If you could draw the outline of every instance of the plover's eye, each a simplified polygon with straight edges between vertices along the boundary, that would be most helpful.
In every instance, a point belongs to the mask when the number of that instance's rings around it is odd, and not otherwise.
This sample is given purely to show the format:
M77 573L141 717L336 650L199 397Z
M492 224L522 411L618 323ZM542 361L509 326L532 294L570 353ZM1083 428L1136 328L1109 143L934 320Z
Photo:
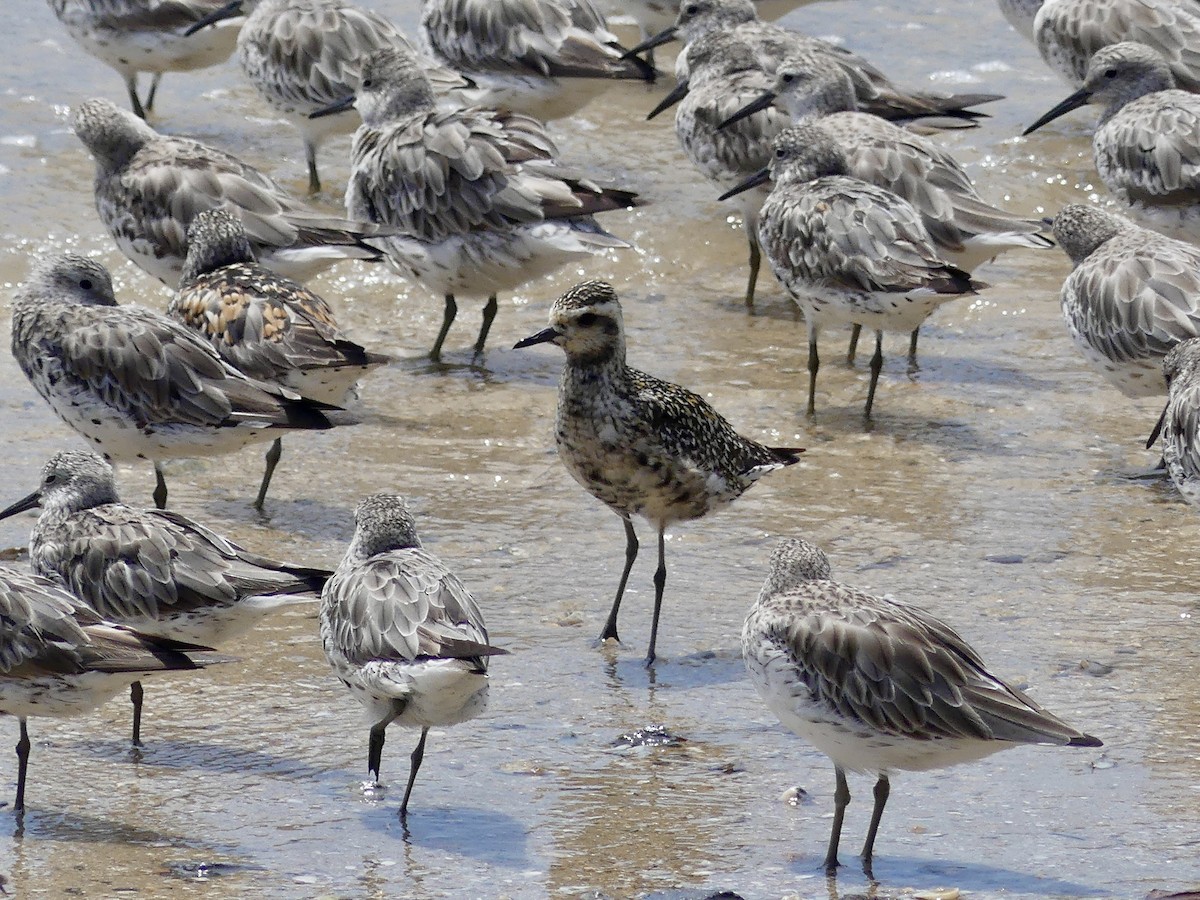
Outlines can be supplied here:
M1104 76L1107 79L1114 79L1117 77L1118 73L1117 69L1113 68L1105 69Z
M598 316L593 313L585 313L578 317L577 321L579 325L585 327L590 327L596 323Z
M373 79L367 78L361 82L362 88L367 89L373 87Z
M783 83L792 83L795 79L795 75L791 73L784 73L780 76Z
M93 282L89 279L84 278L79 283L80 288L86 291L89 291L93 289Z
M688 4L684 9L685 14L690 15L694 15L698 13L699 9L698 5L694 4Z
M57 479L57 475L54 473L50 473L45 476L44 480L44 484L49 485L55 483Z
M776 158L780 159L784 158L785 154L784 148L780 147L775 149L774 154Z

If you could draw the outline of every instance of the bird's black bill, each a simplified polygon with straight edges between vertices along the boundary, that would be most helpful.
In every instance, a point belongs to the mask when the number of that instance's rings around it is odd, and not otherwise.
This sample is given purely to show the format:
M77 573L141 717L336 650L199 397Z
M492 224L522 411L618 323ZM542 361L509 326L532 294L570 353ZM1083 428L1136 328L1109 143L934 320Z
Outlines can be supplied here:
M1052 108L1021 133L1023 136L1027 136L1044 125L1070 112L1087 104L1091 96L1091 92L1086 89L1080 89Z
M676 38L677 34L677 29L674 25L651 37L630 49L623 54L622 59L626 59L645 52L670 42Z
M242 0L232 0L232 1L208 14L197 21L184 32L185 37L193 35L199 31L220 21L242 15Z
M717 130L721 130L741 120L770 107L776 98L776 92L768 91L750 103L740 109L718 124Z
M353 108L355 104L355 95L351 94L309 114L307 118L315 119L327 116L339 114Z
M1159 417L1146 443L1146 449L1150 449L1158 440L1165 422L1169 405L1164 407L1162 414ZM4 518L1 514L0 518Z
M719 196L717 200L722 201L730 198L768 182L770 179L770 174L769 169L764 168L738 185Z
M651 120L661 113L675 105L684 99L687 95L689 91L688 83L686 80L677 83L675 87L657 104L647 116L647 120Z
M549 327L519 341L515 344L513 349L520 349L543 343L552 342L559 336L559 332L553 327Z
M34 492L22 499L17 501L2 511L0 511L0 520L4 519L25 511L39 507L41 499L41 490Z

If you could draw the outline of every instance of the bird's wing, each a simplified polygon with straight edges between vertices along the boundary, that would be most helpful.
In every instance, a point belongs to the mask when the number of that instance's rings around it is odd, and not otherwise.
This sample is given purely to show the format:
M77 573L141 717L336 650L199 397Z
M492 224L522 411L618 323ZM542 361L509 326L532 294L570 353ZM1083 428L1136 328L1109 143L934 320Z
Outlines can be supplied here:
M1114 192L1125 194L1130 201L1143 201L1155 204L1193 204L1200 200L1200 97L1181 91L1173 90L1153 93L1130 103L1097 129L1093 142L1094 159L1101 177Z

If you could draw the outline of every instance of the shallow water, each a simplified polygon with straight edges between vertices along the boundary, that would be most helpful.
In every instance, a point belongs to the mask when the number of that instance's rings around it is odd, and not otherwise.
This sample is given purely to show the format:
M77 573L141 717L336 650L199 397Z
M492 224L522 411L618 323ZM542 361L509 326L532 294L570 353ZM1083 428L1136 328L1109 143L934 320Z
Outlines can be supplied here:
M827 336L815 422L803 418L806 354L803 324L765 269L756 313L743 309L744 236L676 147L670 121L642 122L658 94L622 86L556 129L568 158L643 192L654 204L603 221L640 248L569 270L503 299L484 368L468 365L479 308L464 301L442 370L426 362L442 306L420 288L353 264L315 282L357 341L400 358L363 385L367 424L289 441L263 517L250 510L262 452L170 465L171 505L263 553L332 566L342 554L358 498L384 488L410 496L426 543L456 568L483 604L493 640L513 653L493 662L492 704L482 719L431 735L406 834L395 816L415 735L392 728L382 763L389 790L364 795L367 726L322 659L313 608L284 612L227 649L244 660L197 676L148 682L145 753L130 759L128 704L117 700L85 719L30 722L34 748L23 832L0 809L0 871L16 896L394 897L691 896L728 888L749 898L846 896L867 890L853 859L869 818L871 779L852 776L841 877L830 887L819 870L833 809L831 764L778 725L747 684L738 654L740 627L779 535L802 534L825 546L840 579L920 603L954 624L995 668L1057 714L1106 741L1104 750L1015 749L966 768L897 777L876 849L880 897L946 886L976 897L1134 897L1200 882L1200 745L1195 580L1200 541L1196 517L1166 485L1128 479L1157 459L1141 448L1159 409L1127 400L1089 371L1068 341L1055 297L1068 263L1058 251L1009 256L979 272L991 290L943 309L923 329L919 371L906 370L904 337L891 337L872 428L863 429L866 368L844 366L840 335ZM640 666L649 629L653 539L647 528L622 619L623 646L594 647L624 556L620 522L567 477L553 453L554 390L561 358L553 348L505 349L543 325L550 301L582 276L612 279L624 299L632 363L701 391L747 435L809 449L802 464L772 475L722 514L671 530L660 662L651 676ZM944 137L991 198L1033 215L1096 193L1083 113L1022 142L1011 137L1066 92L990 4L842 2L805 7L786 20L815 34L842 36L902 82L1008 94L981 128ZM91 164L67 127L68 106L96 93L124 102L117 75L78 51L37 0L12 0L0 98L0 278L7 294L36 252L74 246L114 267L120 298L162 308L168 294L114 250L91 208ZM233 149L302 192L306 181L298 139L270 119L231 65L163 82L155 125ZM0 357L0 425L6 502L29 491L47 454L79 442L46 408L6 354ZM339 208L349 141L324 152L325 204ZM673 747L616 747L620 735L656 723L685 740ZM151 470L142 465L119 470L126 500L150 504ZM23 547L32 519L0 522L0 547ZM16 757L3 752L1 794L11 801ZM390 13L412 25L415 5L392 0Z

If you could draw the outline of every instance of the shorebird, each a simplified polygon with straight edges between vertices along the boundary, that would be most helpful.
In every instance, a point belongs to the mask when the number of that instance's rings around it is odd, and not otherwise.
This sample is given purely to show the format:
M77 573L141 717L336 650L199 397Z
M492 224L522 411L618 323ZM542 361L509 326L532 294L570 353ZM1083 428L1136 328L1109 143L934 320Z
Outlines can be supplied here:
M99 217L120 248L134 263L172 288L177 286L186 253L185 232L196 214L206 209L224 208L239 216L261 263L290 278L303 282L336 262L347 259L381 260L381 253L363 240L379 232L375 226L339 219L300 203L264 174L234 156L189 139L159 135L149 125L105 100L92 98L76 107L72 121L75 133L92 154L96 162L95 201Z
M825 65L820 55L805 51L791 54L779 64L773 85L720 124L722 131L768 108L783 107L794 123L809 119L817 122L832 135L846 158L849 175L892 192L914 206L942 258L968 273L1010 249L1051 249L1054 243L1045 236L1046 226L1042 220L1022 217L991 205L981 198L966 171L952 155L926 138L872 114L859 112L850 78L841 69ZM915 359L918 330L911 332L910 359ZM852 359L860 325L856 325L850 355Z
M603 0L600 5L607 17L624 16L631 18L637 23L643 40L669 27L675 22L679 9L679 3L672 0ZM763 21L772 21L778 19L797 8L816 0L753 0L757 14Z
M382 15L344 0L233 0L191 27L191 34L213 26L231 16L249 12L237 40L237 57L244 76L269 106L300 132L304 144L311 194L321 190L315 155L323 142L332 136L352 133L362 121L352 109L337 115L313 119L308 116L358 89L363 58L378 49L396 46L413 49L406 36ZM460 100L472 83L454 70L425 59L424 66L439 96L453 95Z
M1181 88L1194 92L1200 91L1200 3L1191 0L1024 0L999 0L1000 9L1013 26L1035 45L1046 64L1074 88L1084 83L1092 56L1104 47L1124 41L1135 41L1152 47L1164 57Z
M556 438L560 459L574 479L623 519L626 536L626 559L614 601L600 638L618 640L617 615L639 545L631 518L641 515L656 528L658 536L658 566L654 576L655 598L646 666L653 665L666 576L665 529L673 523L697 519L730 503L767 473L798 462L803 449L769 447L742 436L698 394L627 366L621 306L612 286L601 281L586 281L575 286L552 304L549 327L517 343L516 349L551 342L567 353L558 394Z
M860 109L889 119L905 121L936 116L952 127L966 127L985 115L969 108L1004 98L993 94L963 94L951 95L908 90L894 84L876 67L860 56L844 48L759 19L752 0L686 0L680 4L675 24L630 50L629 54L640 53L679 38L687 45L711 30L732 31L751 45L765 71L774 75L778 63L791 52L807 50L819 54L827 64L841 67L852 80ZM676 77L684 82L688 75L686 53L679 53L676 62Z
M142 119L153 107L157 89L164 72L187 71L210 67L224 62L233 51L242 19L230 19L201 35L185 35L186 29L222 5L223 0L49 0L51 9L73 39L90 55L116 70L125 82L133 112ZM138 96L137 77L140 72L152 73L153 77L144 104Z
M368 351L344 337L327 302L314 292L258 264L239 219L218 208L198 214L187 232L188 251L179 289L166 312L208 340L227 363L252 378L277 385L304 398L341 408L357 398L358 379L390 361L388 356ZM254 506L261 511L269 484L282 451L281 437L276 437L266 457L266 469Z
M679 103L675 118L676 137L687 156L706 178L724 190L734 187L767 165L773 138L789 123L786 114L772 108L739 120L736 128L718 129L719 124L771 86L772 77L763 72L751 47L734 33L711 31L689 44L686 50L690 76L649 114L650 119L672 104L677 95L686 94ZM749 275L745 298L746 305L752 307L761 258L757 237L758 213L768 192L764 188L743 194L742 207L744 226L749 246Z
M877 774L873 810L861 858L864 873L873 880L873 846L890 789L890 774L896 770L923 771L976 760L1022 743L1099 748L1101 741L1071 727L987 670L982 659L952 628L920 608L871 595L833 580L828 560L820 549L804 540L786 539L773 551L770 573L746 620L741 637L745 664L756 691L785 726L831 758L836 770L835 814L824 867L828 876L836 873L844 811L851 800L845 770Z
M865 415L870 416L882 360L882 331L900 328L911 332L939 306L985 286L942 258L913 206L899 196L851 175L845 156L834 137L818 123L806 121L788 128L776 138L768 172L758 174L724 195L722 199L770 180L773 188L760 213L759 239L775 274L804 312L808 332L809 370L808 416L815 414L815 387L819 363L817 341L821 328L828 323L869 325L877 331Z
M488 657L508 653L491 645L478 603L458 577L436 556L422 548L413 518L401 497L382 493L365 498L355 510L356 530L344 557L325 586L320 610L320 631L324 652L337 677L365 708L371 723L367 766L377 785L386 727L393 723L421 729L420 739L412 753L409 776L399 815L404 820L431 726L455 725L479 715L488 704Z
M1194 160L1200 151L1200 96L1176 89L1173 75L1161 55L1151 48L1131 41L1104 47L1093 56L1084 86L1051 109L1024 131L1025 136L1070 111L1090 103L1104 107L1092 139L1093 158L1100 177L1111 192L1157 228L1195 231L1199 208L1194 199L1200 184L1200 168Z
M63 586L103 618L159 638L207 647L218 645L249 629L271 611L284 605L316 600L331 572L277 562L254 554L188 518L172 511L138 509L120 502L110 465L91 451L63 451L52 456L43 469L40 485L35 491L0 512L0 520L39 506L42 510L29 540L30 561L34 572ZM133 744L139 745L143 690L135 680L130 693L134 707Z
M617 80L654 81L658 74L654 67L639 58L622 58L626 51L608 29L605 20L590 0L424 0L421 16L422 37L433 58L465 75L484 92L476 99L482 106L507 108L546 121L573 115Z
M1179 343L1168 352L1163 360L1162 369L1168 388L1168 401L1147 442L1147 449L1151 448L1161 435L1163 461L1172 480L1186 501L1193 506L1200 505L1200 339L1190 338Z
M151 310L116 303L109 274L101 264L75 255L51 255L39 261L15 294L12 309L12 354L28 379L57 415L109 459L128 461L143 459L153 461L156 475L155 503L164 508L168 494L160 462L166 459L233 452L254 441L270 440L287 430L323 430L332 427L322 405L251 378L224 362L210 343L179 322Z
M1054 237L1075 266L1062 286L1061 302L1070 335L1086 360L1128 398L1162 396L1167 390L1161 362L1174 345L1200 335L1200 248L1139 226L1125 217L1088 205L1074 204L1064 207L1054 218Z
M0 566L0 712L18 717L20 736L17 746L18 776L14 809L19 815L25 808L26 775L31 746L27 729L27 718L45 716L57 717L79 715L91 711L134 682L157 672L192 670L232 659L205 652L207 648L148 635L104 620L83 603L46 578Z
M521 114L473 107L439 111L430 83L413 53L392 49L374 53L364 62L362 90L339 105L355 102L364 120L354 137L353 166L345 203L350 216L394 227L404 236L378 239L394 269L444 296L444 319L430 356L436 361L457 311L456 295L468 294L488 297L474 354L481 355L497 306L497 294L554 271L567 262L628 244L602 230L591 214L639 204L633 192L600 187L576 173L551 164L556 148L540 122Z

